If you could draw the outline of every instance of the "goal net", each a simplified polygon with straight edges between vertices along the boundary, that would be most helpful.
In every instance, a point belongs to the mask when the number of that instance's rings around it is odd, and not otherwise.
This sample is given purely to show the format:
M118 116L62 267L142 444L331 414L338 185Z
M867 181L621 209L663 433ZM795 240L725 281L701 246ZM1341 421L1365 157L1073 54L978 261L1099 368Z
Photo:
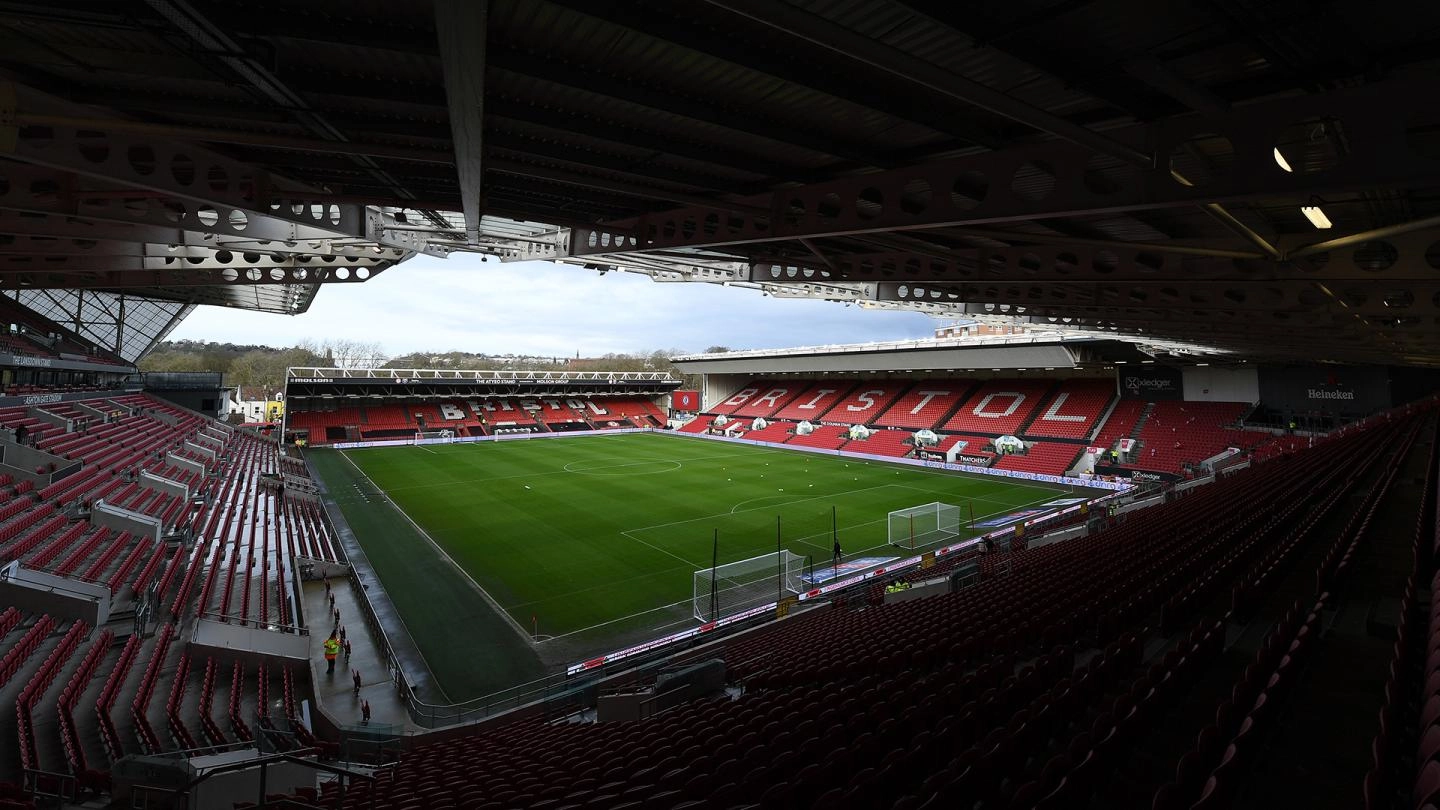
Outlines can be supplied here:
M954 505L937 502L893 511L888 514L888 543L910 550L920 549L957 539L960 531L960 508Z
M439 440L452 440L456 437L453 429L440 429L438 430L425 430L417 431L415 437L417 441L427 440L433 442Z
M804 558L785 550L718 566L695 571L693 577L693 612L696 619L702 621L714 620L775 601L779 597L781 589L789 593L798 593L806 588L802 578Z

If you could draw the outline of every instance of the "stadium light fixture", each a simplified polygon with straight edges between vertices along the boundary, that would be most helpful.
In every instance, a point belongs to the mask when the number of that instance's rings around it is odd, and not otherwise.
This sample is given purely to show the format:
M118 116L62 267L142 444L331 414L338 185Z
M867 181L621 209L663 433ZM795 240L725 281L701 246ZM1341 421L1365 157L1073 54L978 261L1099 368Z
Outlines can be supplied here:
M1314 204L1301 207L1301 212L1310 222L1316 229L1329 229L1333 227L1332 223L1318 204L1319 200L1313 200Z
M1288 163L1283 154L1277 146L1273 150L1273 155L1275 161L1281 169L1288 173L1293 173L1293 169Z

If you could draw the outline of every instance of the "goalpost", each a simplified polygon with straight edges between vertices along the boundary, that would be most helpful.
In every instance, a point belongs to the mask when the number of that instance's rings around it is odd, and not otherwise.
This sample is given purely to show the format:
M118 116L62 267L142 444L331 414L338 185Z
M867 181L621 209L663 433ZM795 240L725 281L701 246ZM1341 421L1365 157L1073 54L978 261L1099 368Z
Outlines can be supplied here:
M960 534L960 507L939 502L931 503L893 511L888 514L888 543L911 551L957 539Z
M439 430L425 430L417 431L415 435L415 440L418 441L428 440L432 442L438 441L453 440L456 438L454 430L450 429L441 429Z
M804 558L787 550L782 550L744 560L695 571L693 575L693 615L699 621L710 621L775 601L781 588L787 593L797 593L807 589L803 579Z

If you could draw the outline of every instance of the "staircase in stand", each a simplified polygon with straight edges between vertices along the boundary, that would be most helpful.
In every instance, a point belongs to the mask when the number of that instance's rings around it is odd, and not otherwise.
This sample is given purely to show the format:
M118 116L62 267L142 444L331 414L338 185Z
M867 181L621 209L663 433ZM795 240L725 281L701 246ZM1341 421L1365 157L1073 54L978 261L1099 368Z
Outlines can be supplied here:
M1153 413L1155 406L1153 402L1146 404L1144 409L1136 422L1128 437L1134 439L1138 438L1141 432Z
M1062 383L1056 379L1040 396L1038 404L1034 406L1030 414L1015 430L1012 435L1019 436L1024 436L1034 422L1043 413L1042 406L1054 396Z
M1086 435L1085 440L1087 444L1093 443L1095 439L1099 437L1105 426L1122 400L1118 397L1113 397L1100 417L1096 422L1091 431Z

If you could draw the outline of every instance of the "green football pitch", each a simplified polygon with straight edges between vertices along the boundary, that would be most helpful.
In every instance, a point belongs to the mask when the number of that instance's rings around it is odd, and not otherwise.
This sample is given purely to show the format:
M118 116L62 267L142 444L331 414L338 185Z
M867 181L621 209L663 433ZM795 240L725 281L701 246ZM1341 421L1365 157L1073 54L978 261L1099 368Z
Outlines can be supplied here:
M832 557L832 511L846 557L900 555L887 541L887 513L936 501L959 505L965 522L1036 506L1069 493L1060 486L667 435L631 434L561 439L308 452L438 680L453 700L536 676L541 667L527 636L577 658L691 623L695 571L710 567L716 531L720 564L775 552L778 526L782 547L823 567ZM485 661L455 661L456 640L479 635L498 645Z

